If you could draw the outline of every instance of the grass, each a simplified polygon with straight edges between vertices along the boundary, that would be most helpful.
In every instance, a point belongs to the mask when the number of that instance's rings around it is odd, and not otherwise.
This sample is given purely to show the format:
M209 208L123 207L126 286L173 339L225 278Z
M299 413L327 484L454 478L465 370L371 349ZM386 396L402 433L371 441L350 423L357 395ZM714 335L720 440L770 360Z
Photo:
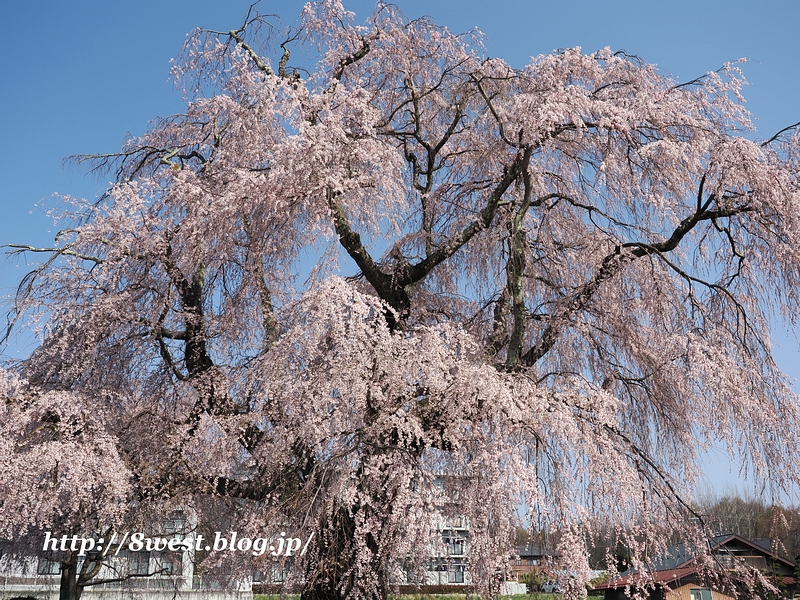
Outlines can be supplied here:
M404 594L402 595L390 595L390 600L467 600L466 594ZM521 595L503 596L503 600L561 600L561 594L535 593L527 595ZM300 595L291 595L283 596L271 594L255 594L253 600L299 600ZM477 598L474 594L470 598Z
M406 595L390 596L390 600L467 600L468 596L464 594L404 594ZM531 594L522 594L518 595L502 596L502 600L562 600L561 594L552 594L535 592ZM468 597L472 599L478 598L474 594Z

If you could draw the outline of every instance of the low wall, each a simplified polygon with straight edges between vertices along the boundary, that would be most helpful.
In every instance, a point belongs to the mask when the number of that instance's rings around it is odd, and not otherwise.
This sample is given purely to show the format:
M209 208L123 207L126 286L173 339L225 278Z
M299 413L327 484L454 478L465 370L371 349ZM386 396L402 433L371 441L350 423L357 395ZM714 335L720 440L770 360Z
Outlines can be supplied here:
M89 587L81 595L81 600L253 600L253 591L198 590L190 589L149 589L123 588L111 589L93 589ZM9 600L19 598L27 598L33 600L59 600L59 590L57 586L31 586L6 584L0 586L0 600Z

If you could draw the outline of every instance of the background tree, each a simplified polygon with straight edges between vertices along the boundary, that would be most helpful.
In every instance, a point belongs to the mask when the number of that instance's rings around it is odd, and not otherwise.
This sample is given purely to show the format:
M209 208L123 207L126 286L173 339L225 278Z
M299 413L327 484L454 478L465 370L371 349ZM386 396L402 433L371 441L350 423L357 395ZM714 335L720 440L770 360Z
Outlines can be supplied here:
M0 392L2 424L0 488L0 539L15 541L6 560L16 554L26 557L41 555L46 533L60 541L62 537L104 535L108 541L112 530L129 512L131 488L130 475L118 453L116 441L107 431L105 404L70 391L63 390L38 393L12 374L0 369ZM67 548L45 553L48 559L60 564L60 600L78 600L84 588L102 582L97 578L109 551L88 551L70 542Z
M84 590L93 586L172 573L157 561L153 569L130 570L127 551L117 558L124 531L146 532L149 536L164 535L163 526L167 518L174 514L175 506L157 499L138 496L134 478L119 453L119 436L127 425L112 422L120 414L113 408L120 404L120 392L110 393L99 400L68 390L43 391L5 370L0 369L0 407L2 440L0 450L3 461L0 467L0 554L7 567L26 569L32 556L59 565L59 600L79 600Z
M561 532L558 552L577 578L569 593L580 596L589 574L583 535L593 513L636 525L630 537L658 546L657 526L676 525L697 470L697 447L719 440L777 487L797 484L797 399L770 356L769 317L779 310L793 319L798 307L798 138L792 126L761 143L741 136L752 127L739 95L743 79L734 64L685 83L675 82L638 58L604 49L587 56L575 48L535 58L522 70L485 56L478 36L457 36L427 20L408 21L391 5L379 4L363 26L336 1L309 5L293 28L251 12L237 31L195 31L174 71L190 96L185 113L159 121L115 155L83 157L117 175L101 203L74 203L71 223L48 249L15 245L14 251L50 255L20 285L11 321L43 326L42 346L18 367L36 390L96 399L109 413L109 432L139 497L176 499L194 506L229 502L241 512L241 533L290 524L318 540L305 559L304 598L385 598L396 557L420 556L429 544L437 506L469 516L471 576L487 582L503 566L516 508L523 505ZM311 71L289 63L295 46L319 51ZM300 285L297 273L311 266L307 285Z
M697 512L702 514L709 527L719 534L735 534L751 540L771 540L773 544L773 551L794 561L800 554L800 511L796 508L789 508L768 502L761 498L727 494L719 497L708 496L701 499L697 506Z

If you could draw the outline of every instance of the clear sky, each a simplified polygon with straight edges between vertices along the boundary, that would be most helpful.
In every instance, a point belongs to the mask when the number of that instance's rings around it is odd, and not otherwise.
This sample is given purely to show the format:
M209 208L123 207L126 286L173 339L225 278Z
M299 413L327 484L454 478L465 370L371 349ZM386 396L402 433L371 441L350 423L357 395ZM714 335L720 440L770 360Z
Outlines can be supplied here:
M60 164L63 158L74 154L115 152L127 134L143 134L150 119L182 111L182 98L168 80L170 59L179 53L186 34L197 26L224 31L239 26L251 0L137 0L129 3L116 0L38 0L34 2L0 0L0 136L0 243L50 244L55 228L44 212L54 192L93 198L105 188L107 181ZM744 72L750 83L744 93L762 139L800 119L800 1L792 0L546 0L446 0L440 1L400 0L396 2L410 19L426 15L457 33L477 28L485 33L488 53L521 68L531 56L577 45L590 52L606 46L638 55L685 82L725 63L745 56ZM793 377L800 379L800 348L795 335L777 321L775 325L779 364ZM737 485L736 470L719 458L708 467L710 485L719 488ZM260 11L279 14L286 22L293 23L304 3L296 0L261 1ZM0 295L11 295L26 268L3 259L0 263ZM31 349L21 338L2 350L6 356L20 356ZM344 1L359 16L366 16L374 4L368 0Z

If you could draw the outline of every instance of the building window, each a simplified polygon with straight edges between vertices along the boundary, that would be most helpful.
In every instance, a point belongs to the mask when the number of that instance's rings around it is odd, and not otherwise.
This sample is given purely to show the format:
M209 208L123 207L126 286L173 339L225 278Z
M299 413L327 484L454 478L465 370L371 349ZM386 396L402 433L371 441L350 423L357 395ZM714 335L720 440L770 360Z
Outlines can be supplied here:
M451 538L446 539L447 547L447 551L448 555L453 556L460 556L464 554L464 550L465 540L461 539Z
M173 576L182 574L182 554L177 552L163 552L156 558L157 566L157 571L159 574Z
M291 566L288 561L282 564L280 563L273 563L271 577L272 583L282 583L286 582L289 577Z
M144 551L133 552L129 550L128 555L129 566L131 575L150 575L150 552Z
M61 562L57 560L53 560L43 557L39 557L37 567L37 574L42 575L58 575L61 571Z
M455 566L452 570L448 570L448 583L464 583L464 573L463 566Z
M717 555L717 559L721 565L728 570L732 570L736 568L735 562L734 561L734 557L729 555Z
M748 565L755 568L763 571L767 570L767 566L766 557L762 556L742 556L741 559Z
M183 513L178 512L170 516L164 523L164 530L167 537L183 540L185 536L186 530L186 520Z
M711 590L707 589L691 589L690 594L691 600L712 600L712 594Z

